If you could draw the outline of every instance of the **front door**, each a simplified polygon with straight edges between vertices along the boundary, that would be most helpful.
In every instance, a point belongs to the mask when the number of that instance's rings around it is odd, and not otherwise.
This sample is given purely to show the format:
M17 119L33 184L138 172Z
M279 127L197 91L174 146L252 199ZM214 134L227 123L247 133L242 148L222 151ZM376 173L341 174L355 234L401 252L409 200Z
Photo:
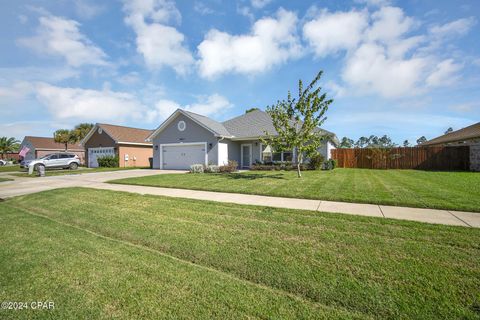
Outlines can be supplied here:
M252 157L252 145L250 144L242 144L241 147L241 167L244 168L250 168L251 164L252 165L251 161Z

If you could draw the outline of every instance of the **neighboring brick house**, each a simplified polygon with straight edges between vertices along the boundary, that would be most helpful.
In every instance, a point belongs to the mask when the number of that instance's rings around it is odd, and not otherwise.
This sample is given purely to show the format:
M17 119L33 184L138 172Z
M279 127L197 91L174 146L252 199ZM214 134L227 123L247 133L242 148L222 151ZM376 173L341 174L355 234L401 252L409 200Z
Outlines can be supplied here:
M151 142L145 142L146 138L154 131L152 130L134 128L108 124L103 124L97 123L82 141L81 144L85 147L86 157L86 163L88 167L98 167L97 158L110 155L114 155L119 157L119 167L149 167L149 158L151 158L153 153Z
M75 153L80 159L81 164L84 164L85 158L85 150L81 145L77 144L67 144L67 150L65 148L65 144L55 142L53 138L45 137L26 136L23 140L20 146L19 151L25 146L29 149L28 153L25 155L24 160L31 160L39 158L51 153L67 151L73 153Z
M480 122L477 123L472 125L449 133L443 135L425 142L420 145L424 146L470 146L470 169L473 171L480 171Z

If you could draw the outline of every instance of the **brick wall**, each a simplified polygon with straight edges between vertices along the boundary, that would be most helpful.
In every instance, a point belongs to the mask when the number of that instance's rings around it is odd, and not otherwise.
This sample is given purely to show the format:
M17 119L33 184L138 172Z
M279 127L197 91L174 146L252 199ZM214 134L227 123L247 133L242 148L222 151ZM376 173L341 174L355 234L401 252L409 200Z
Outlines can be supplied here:
M480 171L480 143L476 143L478 144L474 144L470 145L470 169L473 171Z

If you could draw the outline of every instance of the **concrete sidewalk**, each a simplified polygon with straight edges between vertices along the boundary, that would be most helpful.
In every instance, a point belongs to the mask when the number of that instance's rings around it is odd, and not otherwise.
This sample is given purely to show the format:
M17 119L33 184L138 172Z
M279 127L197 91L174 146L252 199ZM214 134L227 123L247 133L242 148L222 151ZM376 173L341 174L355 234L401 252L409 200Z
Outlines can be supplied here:
M338 213L405 220L450 225L480 228L480 213L427 209L341 202L299 199L229 193L167 188L112 184L105 183L106 181L124 178L171 173L182 173L186 171L144 170L133 170L90 173L39 178L12 177L15 181L0 182L0 198L6 198L59 188L74 187L86 187L100 189L164 196L233 203L247 205L269 206L270 207L307 210Z
M263 196L231 193L227 193L180 189L126 185L100 183L89 185L93 188L153 195L223 202L250 205L266 206L280 208L297 209L358 215L385 218L423 222L438 224L480 228L480 213L404 207L327 201Z

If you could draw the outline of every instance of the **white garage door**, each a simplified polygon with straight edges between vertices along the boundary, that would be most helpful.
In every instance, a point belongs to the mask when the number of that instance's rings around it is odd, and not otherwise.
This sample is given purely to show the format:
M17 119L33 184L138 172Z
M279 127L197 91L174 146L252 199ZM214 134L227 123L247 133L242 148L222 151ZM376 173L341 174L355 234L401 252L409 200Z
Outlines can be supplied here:
M205 147L205 143L200 144L188 145L162 146L162 169L175 169L179 170L186 169L190 169L191 164L205 164L206 152Z
M98 158L105 156L114 156L115 152L113 147L99 147L97 148L88 148L88 167L93 168L94 168L98 167L97 157Z

